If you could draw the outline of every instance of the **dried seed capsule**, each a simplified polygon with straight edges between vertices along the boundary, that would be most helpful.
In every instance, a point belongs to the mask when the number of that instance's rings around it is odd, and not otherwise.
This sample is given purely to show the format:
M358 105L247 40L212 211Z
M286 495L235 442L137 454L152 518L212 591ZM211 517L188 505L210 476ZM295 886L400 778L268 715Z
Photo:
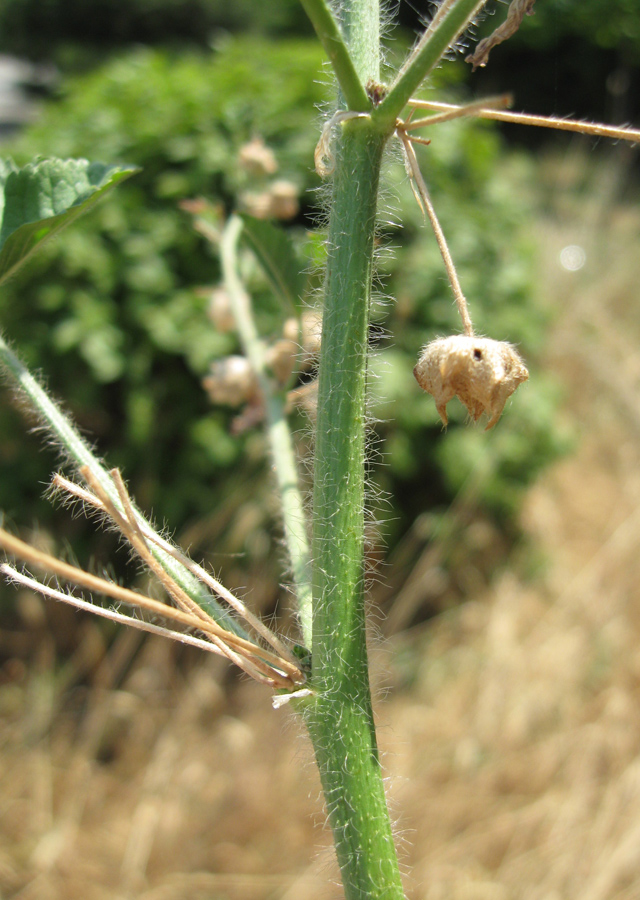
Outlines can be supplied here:
M208 376L203 379L203 385L212 403L236 407L252 399L256 394L258 387L256 378L247 359L241 356L230 356L212 362Z
M434 397L437 410L445 426L449 423L446 411L447 403L456 395L476 422L484 411L489 418L487 430L494 426L499 419L508 398L520 384L528 379L528 372L523 361L513 346L505 342L465 335L457 335L435 340L424 347L413 374L422 388Z
M216 287L211 292L208 310L208 316L215 326L217 331L227 333L235 330L236 324L231 303L228 292L223 287Z
M250 174L255 175L272 175L277 171L278 167L273 151L266 145L260 136L256 136L250 141L241 147L239 153L239 162L241 167Z
M287 339L298 342L300 351L298 363L300 371L306 371L317 363L317 358L320 350L322 327L322 314L314 310L307 310L302 313L300 319L292 318L286 320L283 327L283 336Z

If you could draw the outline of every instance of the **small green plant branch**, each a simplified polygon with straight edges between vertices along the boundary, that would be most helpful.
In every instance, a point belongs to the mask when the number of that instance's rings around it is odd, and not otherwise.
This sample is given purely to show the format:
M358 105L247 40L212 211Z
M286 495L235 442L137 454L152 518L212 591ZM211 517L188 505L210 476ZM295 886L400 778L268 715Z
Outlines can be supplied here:
M408 57L388 91L372 115L378 126L384 128L389 132L394 130L396 121L408 103L412 95L441 60L443 56L465 30L485 4L487 0L444 0L421 39Z
M307 649L312 650L312 598L310 552L306 514L299 486L298 471L292 439L285 411L285 396L277 387L268 369L264 343L257 332L250 299L238 274L238 243L242 233L243 221L238 215L232 215L223 229L220 244L223 280L230 302L242 347L258 381L265 413L265 424L275 473L283 520L285 540L297 604L297 610L303 640Z
M309 18L330 62L348 108L357 111L368 111L370 107L370 100L358 74L353 58L347 46L342 30L326 0L299 0ZM348 27L348 19L342 25Z

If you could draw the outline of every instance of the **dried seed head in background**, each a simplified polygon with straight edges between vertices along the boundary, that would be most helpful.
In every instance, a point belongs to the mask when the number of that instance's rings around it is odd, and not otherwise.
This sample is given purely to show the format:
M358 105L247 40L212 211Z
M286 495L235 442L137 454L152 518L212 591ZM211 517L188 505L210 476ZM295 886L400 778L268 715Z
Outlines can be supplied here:
M299 364L300 371L306 371L316 365L320 350L322 329L322 314L314 310L305 310L299 318L290 318L286 320L283 329L283 336L288 339L297 341L300 347Z
M495 425L500 417L507 399L521 383L528 379L528 372L523 361L513 346L505 342L465 335L458 335L434 340L425 347L414 370L414 374L420 386L434 397L437 410L445 426L449 423L446 411L447 403L456 395L476 422L484 411L489 417L487 430Z
M267 175L272 175L278 170L278 165L273 151L265 144L263 139L259 136L255 136L252 140L245 144L240 149L238 159L240 165L247 173L258 176Z
M284 221L294 218L298 214L300 207L299 195L300 191L297 185L290 181L281 179L272 182L266 190L258 192L250 191L244 192L240 198L242 208L251 215L260 219L266 219L273 218Z
M255 398L258 391L258 382L249 362L245 357L236 355L212 361L208 376L204 378L202 383L212 403L236 407Z
M222 287L216 287L211 291L207 313L209 318L218 332L225 333L236 331L236 322L228 292Z

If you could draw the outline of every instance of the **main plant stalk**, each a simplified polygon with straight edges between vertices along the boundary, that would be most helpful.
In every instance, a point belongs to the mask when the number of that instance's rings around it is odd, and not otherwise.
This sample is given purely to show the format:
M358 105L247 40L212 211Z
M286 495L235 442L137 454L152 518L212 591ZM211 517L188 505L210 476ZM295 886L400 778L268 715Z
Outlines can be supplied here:
M403 897L376 740L369 683L364 610L365 406L368 332L378 184L382 153L387 134L380 133L368 119L353 119L340 125L333 153L335 164L331 205L318 394L318 410L315 449L313 509L313 655L311 684L316 695L306 704L306 719L317 759L347 900ZM341 7L341 26L363 83L378 76L378 8L371 0L352 0Z

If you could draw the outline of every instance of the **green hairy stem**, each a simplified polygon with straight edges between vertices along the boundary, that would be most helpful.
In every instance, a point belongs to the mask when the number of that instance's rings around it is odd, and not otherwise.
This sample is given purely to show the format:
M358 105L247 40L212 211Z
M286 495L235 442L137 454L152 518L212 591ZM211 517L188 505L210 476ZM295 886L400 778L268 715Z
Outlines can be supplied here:
M307 708L307 723L316 754L347 898L401 898L403 894L385 797L374 726L368 675L364 602L364 510L365 402L367 339L377 183L383 139L370 129L357 128L358 121L344 127L343 141L337 155L330 237L330 255L323 319L314 479L312 555L314 570L312 685L316 695Z
M335 116L337 138L330 154L334 163L320 361L314 471L312 558L313 610L312 696L302 707L318 764L347 900L394 899L404 897L385 795L373 717L367 661L364 582L365 457L367 347L377 198L382 152L409 97L480 8L485 0L445 0L434 23L414 50L378 108L368 105L369 116ZM339 47L343 63L347 51L362 85L380 83L380 10L377 0L343 0L332 5L345 44ZM335 70L341 93L352 112L364 112L348 66L342 65ZM331 17L331 6L322 0L303 0L326 47L325 26L318 28L319 10Z
M445 0L441 5L442 15L438 15L418 43L402 68L387 94L375 112L374 117L381 126L392 126L412 95L429 73L434 69L448 49L458 38L485 4L487 0Z
M368 330L378 185L382 153L388 135L375 128L369 118L344 120L332 152L335 164L331 203L319 378L313 502L313 645L311 685L315 695L305 702L305 718L314 747L347 898L402 898L403 892L387 806L376 739L369 684L364 611L365 404ZM339 16L345 38L362 82L379 78L379 10L376 1L351 0L340 5Z

